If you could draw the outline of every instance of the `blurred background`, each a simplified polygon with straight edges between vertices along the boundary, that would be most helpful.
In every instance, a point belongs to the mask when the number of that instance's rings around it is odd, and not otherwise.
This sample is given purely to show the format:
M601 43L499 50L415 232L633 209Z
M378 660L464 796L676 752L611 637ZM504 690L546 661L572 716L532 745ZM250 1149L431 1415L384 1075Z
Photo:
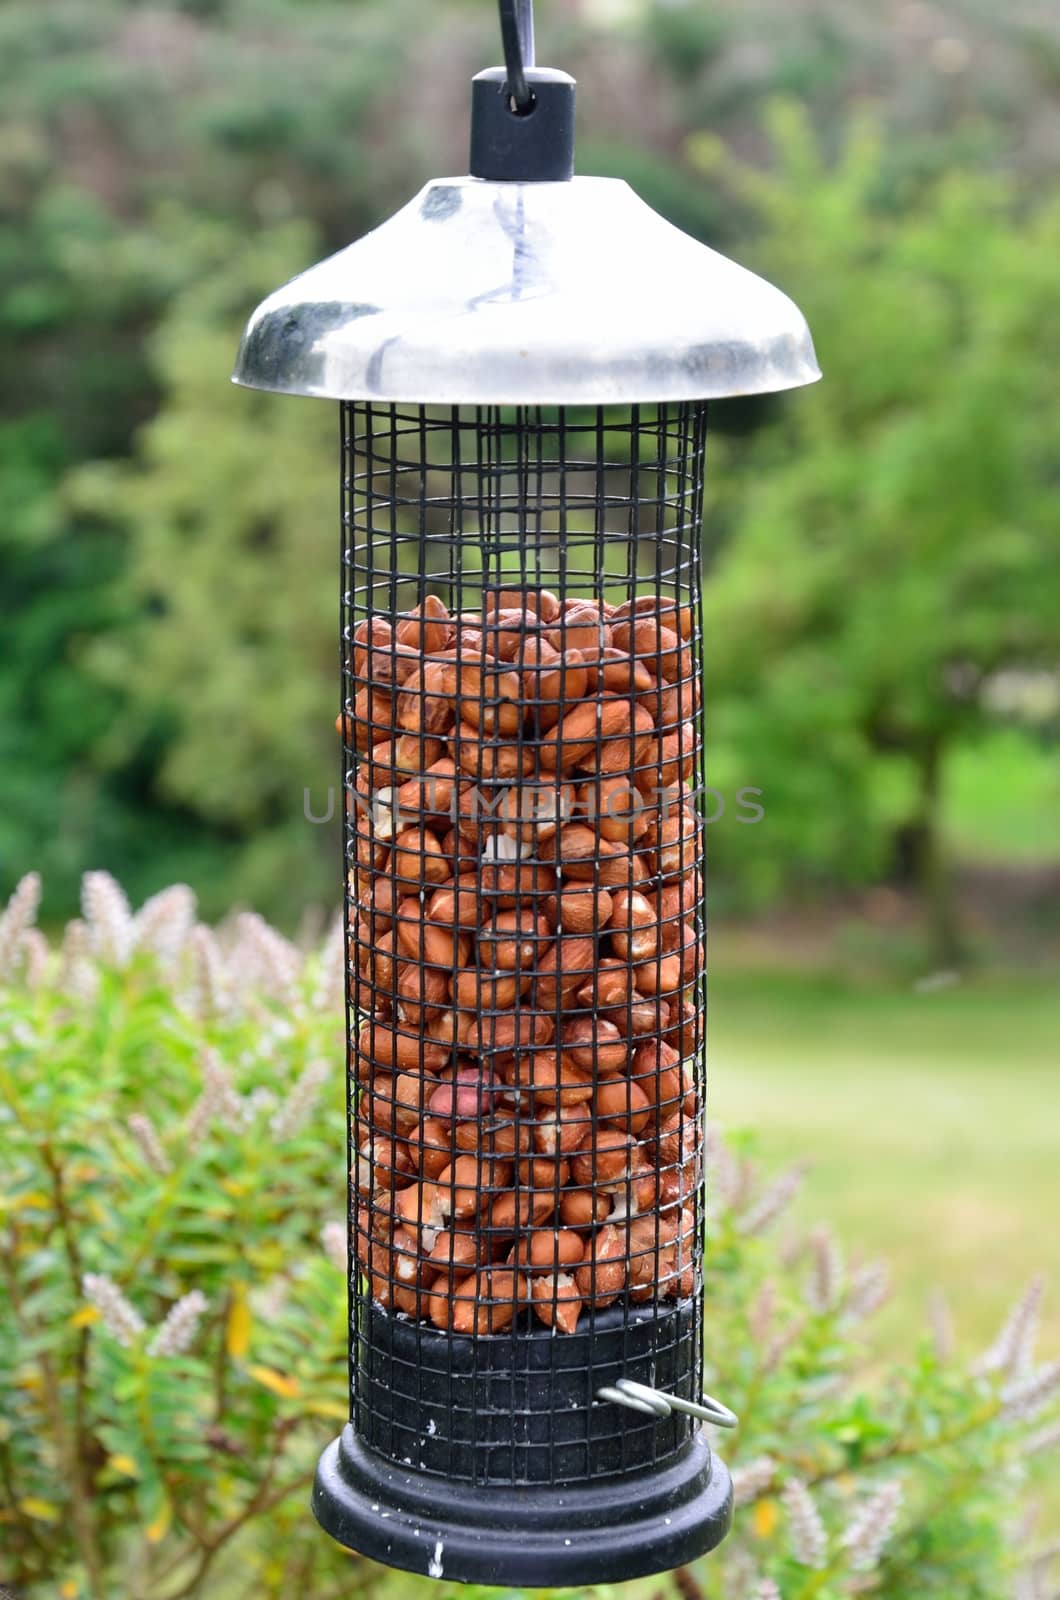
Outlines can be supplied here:
M673 222L775 280L800 303L812 326L826 381L789 397L717 407L708 494L710 782L726 796L757 787L765 818L752 828L723 815L712 827L712 1109L730 1127L753 1126L766 1153L814 1161L813 1204L900 1268L887 1334L917 1327L928 1285L943 1274L961 1297L959 1335L982 1340L1006 1302L1056 1245L1039 1224L1056 1206L1060 839L1058 534L1060 314L1060 12L1040 0L540 0L538 57L579 77L579 170L624 177ZM266 290L386 217L430 176L464 171L469 76L499 58L495 7L486 0L5 0L0 7L0 898L31 867L44 873L46 926L73 914L84 869L110 869L136 902L175 880L192 885L208 918L248 905L308 939L338 899L338 830L309 822L337 780L337 429L334 408L234 391L227 382L243 318Z

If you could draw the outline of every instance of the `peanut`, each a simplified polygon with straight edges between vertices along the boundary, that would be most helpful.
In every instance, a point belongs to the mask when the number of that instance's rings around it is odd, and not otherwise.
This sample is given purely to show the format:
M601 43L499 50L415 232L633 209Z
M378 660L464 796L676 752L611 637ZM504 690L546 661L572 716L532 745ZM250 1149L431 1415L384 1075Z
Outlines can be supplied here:
M646 749L653 723L650 714L642 707L619 697L606 695L593 702L584 702L571 711L541 742L542 765L566 771L589 760L594 770L607 773L619 771L632 765L632 753L623 756L621 746L628 752L643 745Z
M453 1307L450 1325L455 1333L483 1335L502 1332L510 1325L516 1311L530 1296L526 1278L505 1268L485 1268L453 1285L452 1292Z
M524 1010L518 1013L508 1012L497 1015L471 1017L466 1043L468 1050L487 1051L498 1054L547 1045L553 1037L554 1023L544 1012Z
M596 659L589 660L588 665L589 676L588 689L590 693L600 688L613 693L637 694L649 691L655 682L651 672L644 663L631 657L626 651L613 647L606 647Z
M411 1160L415 1163L422 1178L436 1181L452 1160L449 1130L443 1122L433 1117L424 1117L408 1136L407 1145Z
M391 1137L379 1135L365 1139L358 1147L355 1163L354 1184L364 1194L371 1190L401 1188L413 1180L413 1162L408 1148L404 1141Z
M651 1110L651 1102L641 1086L630 1079L617 1079L600 1084L593 1099L593 1110L596 1118L629 1129L635 1134L640 1133L648 1122Z
M657 619L649 616L642 616L636 620L619 622L613 629L613 636L616 647L643 661L653 676L671 681L679 674L681 641L679 635Z
M558 827L567 820L573 810L574 792L570 786L564 785L558 788L535 785L508 789L501 797L498 808L502 831L520 844L536 849L555 836Z
M427 885L437 885L450 877L450 869L437 838L428 828L408 828L398 834L394 842L390 871L400 885L417 889Z
M574 1066L565 1055L558 1056L554 1051L538 1050L524 1055L515 1055L500 1065L501 1075L510 1087L528 1094L535 1109L556 1105L567 1107L589 1102L594 1092L591 1075Z
M450 630L448 609L438 596L428 595L419 607L410 612L396 627L395 636L398 643L424 655L430 655L446 649Z
M530 1281L530 1292L535 1316L547 1326L553 1326L563 1332L574 1333L583 1305L582 1295L573 1276L563 1273L552 1273L545 1276L535 1276Z
M568 996L581 986L587 973L592 970L596 957L596 940L590 936L565 936L557 940L545 953L538 965L537 993L539 1004L546 1009L555 1007L558 995Z
M581 652L576 649L557 650L545 639L528 639L517 661L522 673L522 690L528 709L536 714L539 729L543 732L553 729L565 713L565 708L581 701L588 688L589 674Z
M596 828L602 838L632 846L647 830L653 819L652 810L639 790L626 778L620 776L589 783L578 790L576 798L580 809Z
M533 771L533 749L508 742L500 743L484 738L478 728L468 723L461 723L450 741L454 756L462 772L477 782L526 776Z
M606 924L612 909L612 901L609 893L578 882L572 882L565 885L557 896L550 897L545 903L545 913L553 924L557 924L566 932L576 934L586 934Z
M521 1187L532 1190L537 1189L555 1191L563 1188L570 1175L570 1165L565 1159L555 1160L540 1156L521 1159L516 1166Z
M592 1118L587 1100L573 1105L557 1105L555 1111L540 1118L532 1125L533 1148L543 1155L555 1157L566 1155L578 1146Z
M515 672L494 666L464 664L460 668L457 693L457 700L461 719L484 733L510 737L518 732L523 716L520 679Z
M580 1234L569 1228L549 1229L532 1229L521 1238L508 1257L508 1263L528 1273L545 1272L555 1273L581 1263L586 1245Z
M398 787L396 800L402 814L418 814L435 818L448 816L452 809L454 795L457 791L456 770L454 762L449 757L441 757L424 770L421 776L411 777Z
M643 998L634 994L626 1004L602 1013L604 1019L612 1022L622 1031L637 1037L658 1033L669 1026L670 1006L668 1002L657 997Z
M598 658L613 642L612 629L601 618L599 607L589 602L568 601L555 627L546 633L545 637L555 650L562 651L574 648L582 651L588 659Z
M474 1012L480 1016L488 1012L504 1011L512 1006L517 996L529 987L532 976L502 971L492 972L469 968L454 974L450 987L453 1002L456 1009Z
M542 624L552 623L562 614L562 607L556 596L546 589L504 589L496 592L487 608L483 612L484 617L489 617L498 609L521 608L530 613Z
M552 938L552 929L546 917L525 911L499 911L483 928L479 937L479 948L482 959L494 967L507 972L532 972L541 956L547 951Z
M654 731L654 723L649 711L641 705L636 705L626 726L629 734L606 738L592 758L582 757L577 763L579 767L606 775L626 774L641 767L647 760ZM627 703L625 709L628 714L629 708Z
M427 1105L433 1117L448 1120L478 1119L491 1107L498 1087L492 1075L475 1066L458 1067L447 1081L443 1081L431 1090Z
M413 734L443 735L449 730L455 720L455 702L457 683L456 669L450 662L426 662L421 669L408 679L396 702L396 720L399 727Z
M423 1042L422 1038L408 1030L372 1021L362 1026L358 1036L358 1045L370 1061L384 1068L417 1068L433 1073L440 1072L447 1062L448 1053L442 1046Z
M595 1011L610 1007L620 1007L626 1000L631 990L631 975L627 965L612 957L603 957L592 976L576 993L578 1003ZM612 901L608 894L607 899L609 917Z
M638 891L616 891L613 897L613 909L607 926L613 951L618 958L635 963L647 961L657 951L659 940L659 928L655 912L647 898Z
M365 688L357 692L354 699L351 717L345 719L344 727L347 735L358 750L367 751L379 741L392 738L394 734L394 703L390 692Z
M474 874L463 874L437 888L427 902L424 915L426 921L444 928L474 929L478 927L484 909Z
M628 1174L633 1144L631 1136L622 1130L591 1126L570 1159L571 1180L580 1188L596 1188L616 1183Z
M511 1166L503 1162L479 1161L474 1155L462 1154L438 1176L437 1183L440 1209L445 1216L463 1219L473 1217L487 1200L494 1189L503 1188L510 1179Z
M495 896L499 908L510 909L524 906L537 898L546 896L554 892L556 885L556 874L548 867L529 861L519 861L486 865L481 870L481 886L484 893Z
M574 1274L576 1285L584 1300L593 1302L599 1309L612 1304L625 1286L627 1273L626 1248L619 1230L613 1226L605 1226L589 1238L582 1264Z
M511 1234L530 1226L537 1226L548 1219L555 1210L555 1196L546 1189L530 1191L520 1191L517 1198L515 1190L508 1190L496 1197L491 1206L489 1216L491 1230L497 1234Z
M580 1230L606 1220L612 1209L612 1196L606 1192L567 1188L560 1200L560 1219L565 1226Z
M562 1047L574 1065L586 1071L608 1072L619 1071L627 1064L629 1048L618 1027L611 1022L590 1017L575 1018L565 1026L562 1035Z

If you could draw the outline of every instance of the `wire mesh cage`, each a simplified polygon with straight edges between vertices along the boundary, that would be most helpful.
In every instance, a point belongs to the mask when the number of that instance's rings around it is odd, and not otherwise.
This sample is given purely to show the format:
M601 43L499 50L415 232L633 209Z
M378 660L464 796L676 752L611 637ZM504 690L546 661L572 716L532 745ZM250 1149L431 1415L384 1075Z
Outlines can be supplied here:
M780 292L670 227L619 182L573 177L573 79L531 66L529 0L500 0L507 65L474 80L470 177L435 180L385 225L270 295L248 321L234 375L245 386L342 402L342 709L349 1142L350 1423L320 1460L312 1505L324 1528L348 1546L399 1567L457 1580L527 1585L616 1581L666 1570L712 1549L731 1522L731 1481L703 1428L736 1420L703 1392L705 1001L702 518L707 401L807 384L819 375L804 319Z
M701 775L698 540L705 407L687 405L621 415L493 409L430 417L424 408L343 407L346 599L343 664L352 1063L350 1236L355 1292L354 1416L364 1437L404 1458L410 1438L424 1436L429 1469L488 1483L590 1479L624 1464L628 1414L595 1408L595 1359L581 1369L581 1395L562 1393L563 1462L554 1451L556 1385L542 1383L518 1405L514 1388L528 1331L591 1332L604 1309L623 1302L609 1322L625 1339L637 1305L650 1306L645 1348L674 1354L674 1377L698 1387L703 999L702 830L694 795ZM492 1440L454 1398L432 1418L415 1418L422 1343L407 1374L393 1345L381 1374L369 1330L375 1304L444 1332L503 1337L513 1393L503 1415L543 1419L533 1438ZM689 1418L674 1418L670 1448L687 1436ZM543 1338L550 1364L561 1360L562 1340ZM651 1428L651 1460L668 1448ZM661 1315L664 1302L682 1302L687 1313Z

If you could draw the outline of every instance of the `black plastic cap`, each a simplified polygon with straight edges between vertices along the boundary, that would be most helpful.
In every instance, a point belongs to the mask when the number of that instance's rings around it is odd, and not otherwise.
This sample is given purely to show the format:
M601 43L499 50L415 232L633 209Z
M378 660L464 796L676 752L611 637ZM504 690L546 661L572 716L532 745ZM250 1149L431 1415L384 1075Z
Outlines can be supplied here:
M575 80L564 72L543 68L527 69L526 78L533 95L533 104L524 114L512 110L504 68L491 68L477 74L472 81L470 176L495 181L531 182L568 181L574 173Z

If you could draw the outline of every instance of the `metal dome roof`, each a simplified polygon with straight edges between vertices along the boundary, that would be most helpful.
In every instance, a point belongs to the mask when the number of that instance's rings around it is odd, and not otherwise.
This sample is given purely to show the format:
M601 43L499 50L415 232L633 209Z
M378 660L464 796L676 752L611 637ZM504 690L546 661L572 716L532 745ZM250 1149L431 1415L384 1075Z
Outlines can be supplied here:
M247 387L309 396L432 404L610 404L719 398L783 390L813 382L820 376L808 327L795 304L769 283L681 232L656 213L621 180L581 176L565 182L499 182L461 176L431 181L389 221L269 295L250 317L240 346L233 381Z

